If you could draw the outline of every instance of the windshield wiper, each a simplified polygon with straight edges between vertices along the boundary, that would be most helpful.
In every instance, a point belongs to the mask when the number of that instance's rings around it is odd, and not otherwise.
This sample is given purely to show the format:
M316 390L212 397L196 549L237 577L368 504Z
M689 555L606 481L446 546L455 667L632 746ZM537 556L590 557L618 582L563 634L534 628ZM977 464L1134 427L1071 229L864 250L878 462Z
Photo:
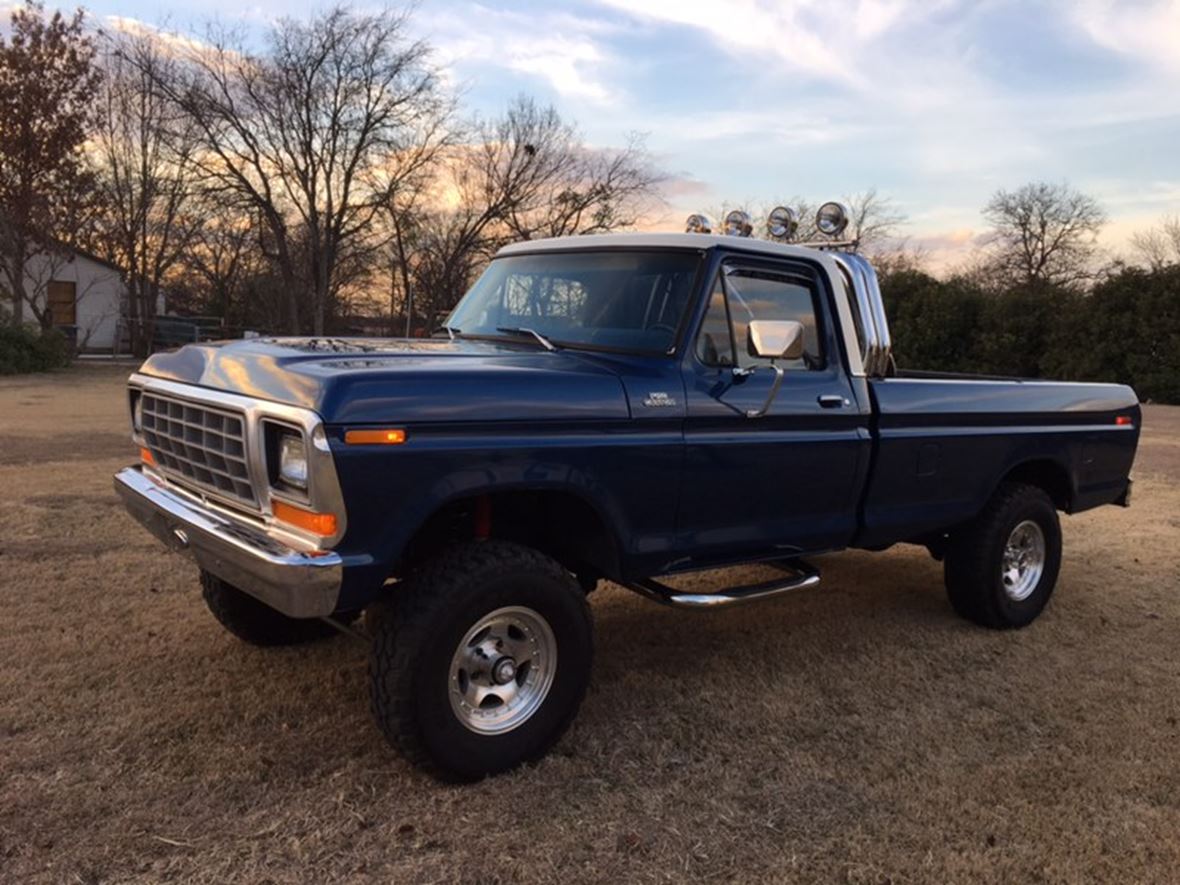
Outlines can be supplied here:
M433 330L431 334L434 335L441 331L445 331L447 334L450 341L454 341L457 335L461 334L461 330L457 327L446 325L445 324L437 327Z
M543 335L535 330L530 328L522 327L496 327L496 331L509 334L533 336L547 351L554 352L560 349Z

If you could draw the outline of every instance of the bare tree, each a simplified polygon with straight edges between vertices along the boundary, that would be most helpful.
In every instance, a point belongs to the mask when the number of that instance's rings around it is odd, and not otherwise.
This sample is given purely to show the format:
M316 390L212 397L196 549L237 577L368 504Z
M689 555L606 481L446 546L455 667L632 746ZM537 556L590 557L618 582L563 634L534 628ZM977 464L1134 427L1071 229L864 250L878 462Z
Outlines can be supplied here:
M1034 287L1043 285L1077 287L1092 279L1097 248L1096 239L1106 220L1106 215L1095 199L1064 184L1029 183L1014 191L997 191L983 210L984 218L993 226L988 241L988 260L993 278L1011 285Z
M201 215L201 224L195 228L183 256L183 268L188 279L199 283L203 292L200 309L221 317L224 323L246 323L245 291L250 279L263 272L265 261L257 242L257 234L251 216L237 207L199 194L195 211Z
M846 202L850 215L849 227L845 235L856 243L858 251L873 254L892 254L905 247L899 232L907 220L905 214L896 208L892 200L879 194L874 187L866 191L851 195Z
M160 84L200 130L201 138L200 166L209 189L253 207L263 224L288 296L288 328L295 333L307 326L322 334L337 284L336 275L342 255L373 234L375 217L388 202L388 193L423 160L422 142L438 139L449 105L427 60L427 46L405 38L405 15L356 13L337 6L303 23L284 18L274 26L265 56L250 55L232 35L212 33L210 44L194 48L186 57L187 76ZM303 238L303 261L296 254L296 238Z
M44 328L53 322L45 294L30 284L27 268L33 256L61 252L64 243L76 237L77 227L89 216L92 179L83 147L98 115L94 100L102 76L93 64L95 49L92 39L86 34L81 9L68 18L57 12L47 19L40 3L29 3L11 13L11 33L7 41L0 35L0 279L7 285L11 297L13 322L20 325L27 305Z
M180 112L156 85L177 79L178 63L154 34L123 34L107 37L103 48L106 80L100 96L104 120L95 140L104 217L103 232L108 257L125 270L129 296L128 310L133 352L144 355L150 345L159 296L166 277L182 258L194 236L197 224L191 209L195 188L197 130L192 120Z
M444 195L451 206L420 213L401 223L399 235L415 246L406 253L414 268L419 310L428 316L452 307L478 270L499 247L513 240L607 232L633 226L647 203L654 199L660 179L641 140L633 135L621 150L596 150L586 146L575 128L563 120L555 109L523 96L516 99L501 118L475 124L466 142L450 150L427 205Z
M1180 264L1180 216L1169 216L1162 219L1156 227L1134 233L1131 237L1130 243L1138 258L1151 270L1160 270L1170 265Z

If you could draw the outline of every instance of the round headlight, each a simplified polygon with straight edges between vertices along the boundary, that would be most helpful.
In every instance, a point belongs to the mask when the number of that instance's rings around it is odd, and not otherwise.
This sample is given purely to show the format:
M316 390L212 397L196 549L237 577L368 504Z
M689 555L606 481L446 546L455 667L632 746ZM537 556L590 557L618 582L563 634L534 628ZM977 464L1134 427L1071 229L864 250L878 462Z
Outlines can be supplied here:
M686 233L701 233L708 234L713 232L713 221L706 215L698 213L694 213L687 218L686 223Z
M727 214L725 220L725 235L746 237L750 235L752 231L752 224L749 214L744 211L735 209Z
M279 477L282 482L300 489L306 489L308 482L308 463L306 446L301 435L285 432L280 436L279 445Z
M798 228L798 216L794 209L784 206L779 206L772 210L768 217L767 224L768 235L772 238L778 240L791 240L795 235Z
M848 210L842 203L831 201L820 206L816 216L816 227L820 233L828 236L837 237L843 233L849 222L849 215Z

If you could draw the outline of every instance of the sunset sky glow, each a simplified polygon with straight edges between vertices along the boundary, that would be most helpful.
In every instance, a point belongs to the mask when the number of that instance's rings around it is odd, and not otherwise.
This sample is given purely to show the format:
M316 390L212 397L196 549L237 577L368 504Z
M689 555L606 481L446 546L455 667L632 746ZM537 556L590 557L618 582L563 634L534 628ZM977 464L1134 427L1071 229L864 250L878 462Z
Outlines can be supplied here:
M935 263L947 266L967 254L983 230L979 210L993 191L1033 180L1066 181L1100 199L1112 219L1102 242L1118 252L1131 232L1180 211L1180 0L1137 2L1006 2L1002 0L863 0L852 2L797 0L578 0L566 3L525 1L495 5L464 0L422 0L413 17L413 32L431 42L469 110L492 115L521 91L552 102L596 145L620 144L628 131L646 132L648 146L671 177L666 186L667 211L648 224L674 230L689 211L724 203L762 205L796 195L815 201L875 187L909 217L905 233L929 250ZM210 17L260 34L273 17L305 15L317 7L268 1L243 4L221 0L95 0L87 6L100 25L117 17L198 32Z

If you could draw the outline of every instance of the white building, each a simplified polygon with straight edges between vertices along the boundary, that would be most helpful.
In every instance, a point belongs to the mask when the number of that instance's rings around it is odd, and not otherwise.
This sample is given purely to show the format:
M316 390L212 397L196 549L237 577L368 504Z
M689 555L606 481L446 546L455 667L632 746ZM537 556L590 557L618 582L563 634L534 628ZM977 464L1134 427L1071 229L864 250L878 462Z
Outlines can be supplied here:
M36 255L26 266L26 292L32 293L39 310L48 302L54 326L76 327L76 339L79 352L112 351L125 343L125 318L128 302L128 294L120 268L93 255L76 250L64 250L60 253ZM30 323L34 319L26 304L24 311L25 320ZM6 306L11 305L11 298L6 297Z

